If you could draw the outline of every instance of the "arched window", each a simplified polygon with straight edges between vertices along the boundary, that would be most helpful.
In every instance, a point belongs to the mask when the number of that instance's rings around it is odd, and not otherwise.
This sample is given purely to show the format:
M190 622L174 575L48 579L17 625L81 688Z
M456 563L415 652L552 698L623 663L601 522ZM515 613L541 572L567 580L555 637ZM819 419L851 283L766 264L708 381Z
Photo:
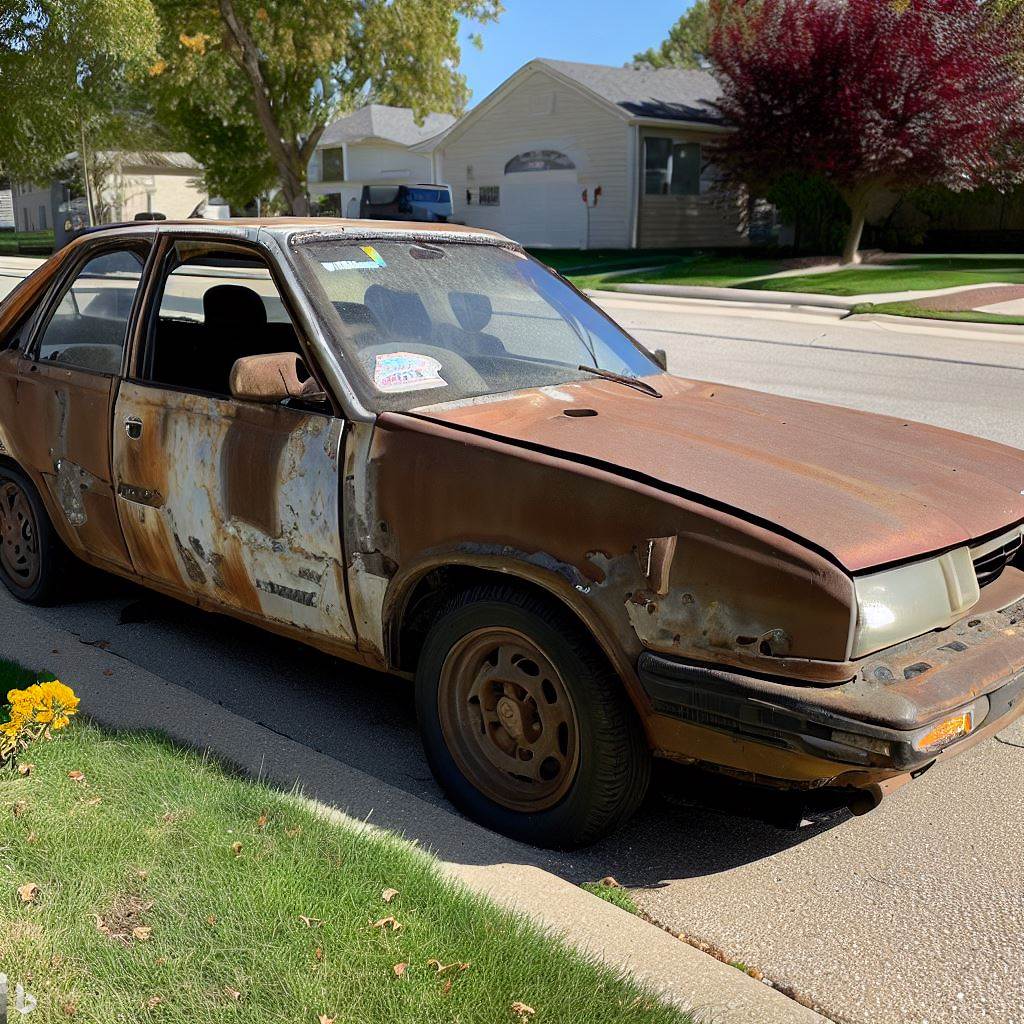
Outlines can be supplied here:
M516 156L505 165L505 174L527 172L557 170L570 170L575 169L575 165L569 157L558 151L545 149L524 152Z

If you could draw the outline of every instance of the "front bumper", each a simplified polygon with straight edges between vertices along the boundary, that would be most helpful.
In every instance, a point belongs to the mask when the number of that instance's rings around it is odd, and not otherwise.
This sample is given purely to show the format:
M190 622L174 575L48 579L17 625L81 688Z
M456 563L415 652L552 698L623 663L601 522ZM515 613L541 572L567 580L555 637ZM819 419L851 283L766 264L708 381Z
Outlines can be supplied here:
M1024 712L1024 602L980 616L865 658L853 680L831 687L746 675L647 651L638 660L638 675L652 707L658 753L681 760L705 761L762 778L807 785L833 782L860 785L921 770L938 758L955 754L1008 725ZM939 749L920 750L921 737L941 722L968 708L974 710L971 732Z

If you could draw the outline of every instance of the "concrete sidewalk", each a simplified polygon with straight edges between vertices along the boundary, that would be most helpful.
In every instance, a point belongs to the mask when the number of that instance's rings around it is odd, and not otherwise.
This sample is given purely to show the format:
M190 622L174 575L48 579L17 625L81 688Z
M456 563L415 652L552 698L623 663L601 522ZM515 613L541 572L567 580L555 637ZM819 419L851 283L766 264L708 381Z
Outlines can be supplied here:
M83 712L106 727L133 730L157 730L184 744L211 752L257 778L286 789L299 788L304 795L357 820L395 831L439 856L447 873L474 889L533 918L575 946L618 969L623 969L670 1001L719 1024L824 1024L826 1019L762 983L676 939L672 935L597 898L532 863L535 851L467 821L452 811L436 807L222 707L143 669L83 638L55 628L33 612L2 595L3 629L0 654L37 670L51 671L74 688L81 698Z

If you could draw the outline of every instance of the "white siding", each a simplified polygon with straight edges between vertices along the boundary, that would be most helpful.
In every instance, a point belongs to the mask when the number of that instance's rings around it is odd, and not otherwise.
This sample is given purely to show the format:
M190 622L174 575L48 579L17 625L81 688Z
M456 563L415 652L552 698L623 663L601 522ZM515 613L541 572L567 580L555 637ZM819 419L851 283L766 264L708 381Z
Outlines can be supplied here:
M442 147L444 176L452 188L456 221L496 230L530 244L567 248L586 245L586 211L579 196L583 188L602 187L602 195L598 207L590 210L590 248L625 248L630 246L630 201L629 132L627 122L589 97L539 69L512 88ZM575 181L567 180L566 171L534 172L505 176L505 164L519 153L549 148L567 154L576 165ZM496 207L478 206L476 199L480 187L499 186L502 204ZM535 189L536 202L527 210L526 189ZM473 203L466 205L467 188L472 192Z

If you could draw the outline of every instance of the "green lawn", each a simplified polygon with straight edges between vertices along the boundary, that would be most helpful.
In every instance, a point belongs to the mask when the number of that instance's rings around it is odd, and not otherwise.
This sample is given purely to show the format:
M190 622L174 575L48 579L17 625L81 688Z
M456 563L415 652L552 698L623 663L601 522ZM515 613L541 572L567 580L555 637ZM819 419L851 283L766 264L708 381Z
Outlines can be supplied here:
M898 261L882 269L865 267L776 279L748 281L743 288L778 291L791 291L842 296L913 290L926 290L993 283L1024 284L1024 256L968 257L964 256Z
M684 260L676 260L658 271L618 276L607 280L599 276L569 277L577 287L614 289L618 284L635 283L671 284L698 286L730 287L783 269L782 261L774 259L703 255L692 255Z
M52 252L55 243L53 231L30 232L13 232L5 231L0 233L0 255L11 256L16 256L20 254L33 255L46 255Z
M0 969L38 998L32 1022L160 1021L181 1024L344 1022L525 1024L689 1021L632 983L543 936L535 926L450 883L427 855L395 837L332 823L295 798L235 776L212 761L151 735L110 734L78 721L50 743L37 744L23 760L35 764L29 776L0 775ZM2 685L30 682L33 677L5 664Z
M587 275L632 268L657 266L685 259L693 259L696 255L690 250L647 250L601 249L583 250L561 249L529 249L530 254L541 262L565 275Z
M1017 326L1024 325L1024 318L999 314L971 311L941 311L924 309L911 302L879 303L859 303L852 308L852 314L883 314L957 322L984 323Z

